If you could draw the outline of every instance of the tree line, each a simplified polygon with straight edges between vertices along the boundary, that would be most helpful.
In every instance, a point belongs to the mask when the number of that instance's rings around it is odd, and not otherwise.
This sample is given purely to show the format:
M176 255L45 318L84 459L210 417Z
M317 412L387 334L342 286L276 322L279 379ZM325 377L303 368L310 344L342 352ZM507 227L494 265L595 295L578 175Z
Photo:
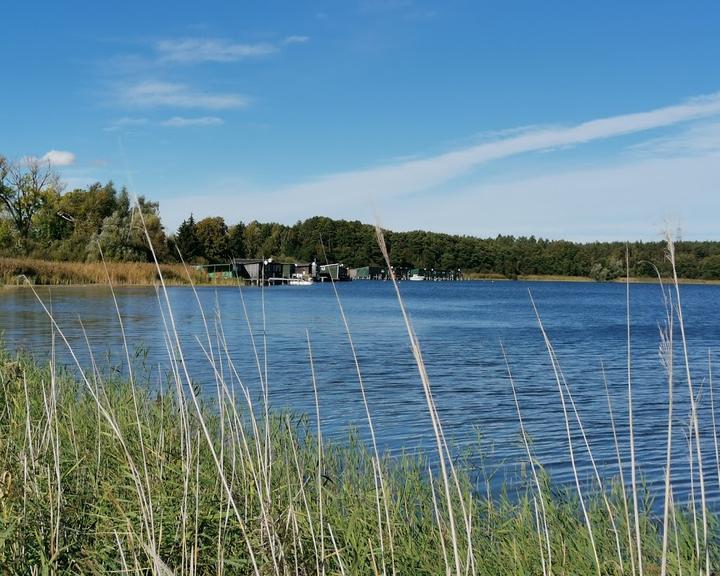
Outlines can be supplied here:
M134 201L124 187L118 191L112 182L67 191L50 165L32 160L12 163L0 155L0 256L27 257L66 261L95 261L102 257L110 261L151 261L152 255L145 235L149 236L158 259L163 262L177 261L180 255L190 263L224 263L235 257L272 257L278 260L299 261L340 262L350 267L384 264L372 225L317 216L289 225L254 221L227 224L220 215L197 220L190 214L173 234L167 235L160 217L159 204L141 197ZM584 276L606 281L625 274L626 249L629 255L630 275L639 277L656 276L655 266L663 274L669 274L664 242L603 242L581 243L530 237L499 236L486 238L420 231L402 232L384 231L393 265L407 268L431 268L514 278L526 275ZM720 279L720 242L708 241L682 242L676 244L676 258L679 277L701 279Z

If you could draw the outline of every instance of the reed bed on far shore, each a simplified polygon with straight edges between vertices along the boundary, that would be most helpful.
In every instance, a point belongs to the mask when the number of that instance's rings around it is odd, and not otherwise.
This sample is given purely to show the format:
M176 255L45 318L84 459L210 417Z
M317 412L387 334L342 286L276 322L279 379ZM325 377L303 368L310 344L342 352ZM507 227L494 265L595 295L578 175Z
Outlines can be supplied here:
M25 276L31 284L38 285L108 284L108 278L113 285L156 285L159 277L156 265L152 263L130 262L66 262L25 259L0 258L0 284L11 285L25 285ZM206 274L191 267L186 268L181 264L161 264L160 268L166 284L181 285L190 284L190 278L194 284L206 284L211 282Z

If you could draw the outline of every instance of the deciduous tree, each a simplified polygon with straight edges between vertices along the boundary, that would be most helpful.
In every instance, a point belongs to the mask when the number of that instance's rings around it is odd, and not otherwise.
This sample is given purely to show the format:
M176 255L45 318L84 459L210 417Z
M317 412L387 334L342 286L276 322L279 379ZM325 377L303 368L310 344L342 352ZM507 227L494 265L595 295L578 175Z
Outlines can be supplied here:
M20 237L24 239L30 237L32 219L35 214L51 196L59 193L61 189L59 177L49 162L43 162L37 159L28 159L18 162L8 161L4 156L0 156L0 198L4 209L9 215L15 226Z

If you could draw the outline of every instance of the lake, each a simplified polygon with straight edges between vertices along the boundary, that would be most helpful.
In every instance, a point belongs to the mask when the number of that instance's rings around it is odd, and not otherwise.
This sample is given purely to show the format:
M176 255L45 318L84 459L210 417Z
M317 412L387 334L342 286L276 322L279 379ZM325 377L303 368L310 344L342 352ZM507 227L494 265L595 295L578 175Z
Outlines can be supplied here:
M403 282L400 287L422 348L445 433L456 451L483 448L469 460L479 478L488 478L493 487L506 475L511 478L525 458L515 406L501 349L501 341L509 357L526 426L536 455L558 483L572 482L563 412L553 368L529 298L532 294L576 402L595 457L605 477L618 473L601 365L604 365L625 461L629 460L625 286L617 283L488 282ZM351 424L367 439L365 414L350 347L331 284L317 284L310 287L232 288L200 287L197 292L209 323L213 349L217 351L220 332L239 376L257 399L261 390L258 366L264 371L266 343L270 405L313 415L315 410L306 331L310 334L324 434L342 440ZM434 440L422 388L391 282L358 281L337 285L353 336L380 447L393 452L423 450L432 455ZM659 285L631 284L632 375L637 456L649 487L655 494L662 490L667 420L667 375L659 356L660 327L666 315ZM125 369L119 325L108 287L61 287L38 289L84 366L90 366L92 357L101 371ZM708 490L717 508L718 482L710 412L708 357L716 362L720 335L720 286L685 285L681 292L695 393L699 394L702 443ZM117 299L134 359L159 386L169 365L162 307L154 288L117 288ZM52 346L50 322L31 290L24 288L0 289L0 321L6 348L30 350L37 358L46 358ZM167 289L186 362L195 382L208 394L215 394L215 379L202 347L209 348L200 310L191 288L179 287ZM681 500L691 492L687 450L689 399L679 335L676 330L673 484ZM574 442L583 479L590 480L591 468L575 423ZM72 364L63 344L56 338L58 361ZM254 355L248 320L254 334L259 358Z

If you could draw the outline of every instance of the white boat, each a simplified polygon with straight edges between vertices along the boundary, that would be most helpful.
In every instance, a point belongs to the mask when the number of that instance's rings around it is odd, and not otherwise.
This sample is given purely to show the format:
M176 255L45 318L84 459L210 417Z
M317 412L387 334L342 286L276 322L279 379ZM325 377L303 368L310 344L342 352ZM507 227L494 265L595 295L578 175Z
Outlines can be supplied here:
M408 278L411 281L423 281L427 278L426 277L418 274L414 274Z
M313 278L306 277L301 274L295 274L288 282L289 285L294 286L309 286L314 284Z

